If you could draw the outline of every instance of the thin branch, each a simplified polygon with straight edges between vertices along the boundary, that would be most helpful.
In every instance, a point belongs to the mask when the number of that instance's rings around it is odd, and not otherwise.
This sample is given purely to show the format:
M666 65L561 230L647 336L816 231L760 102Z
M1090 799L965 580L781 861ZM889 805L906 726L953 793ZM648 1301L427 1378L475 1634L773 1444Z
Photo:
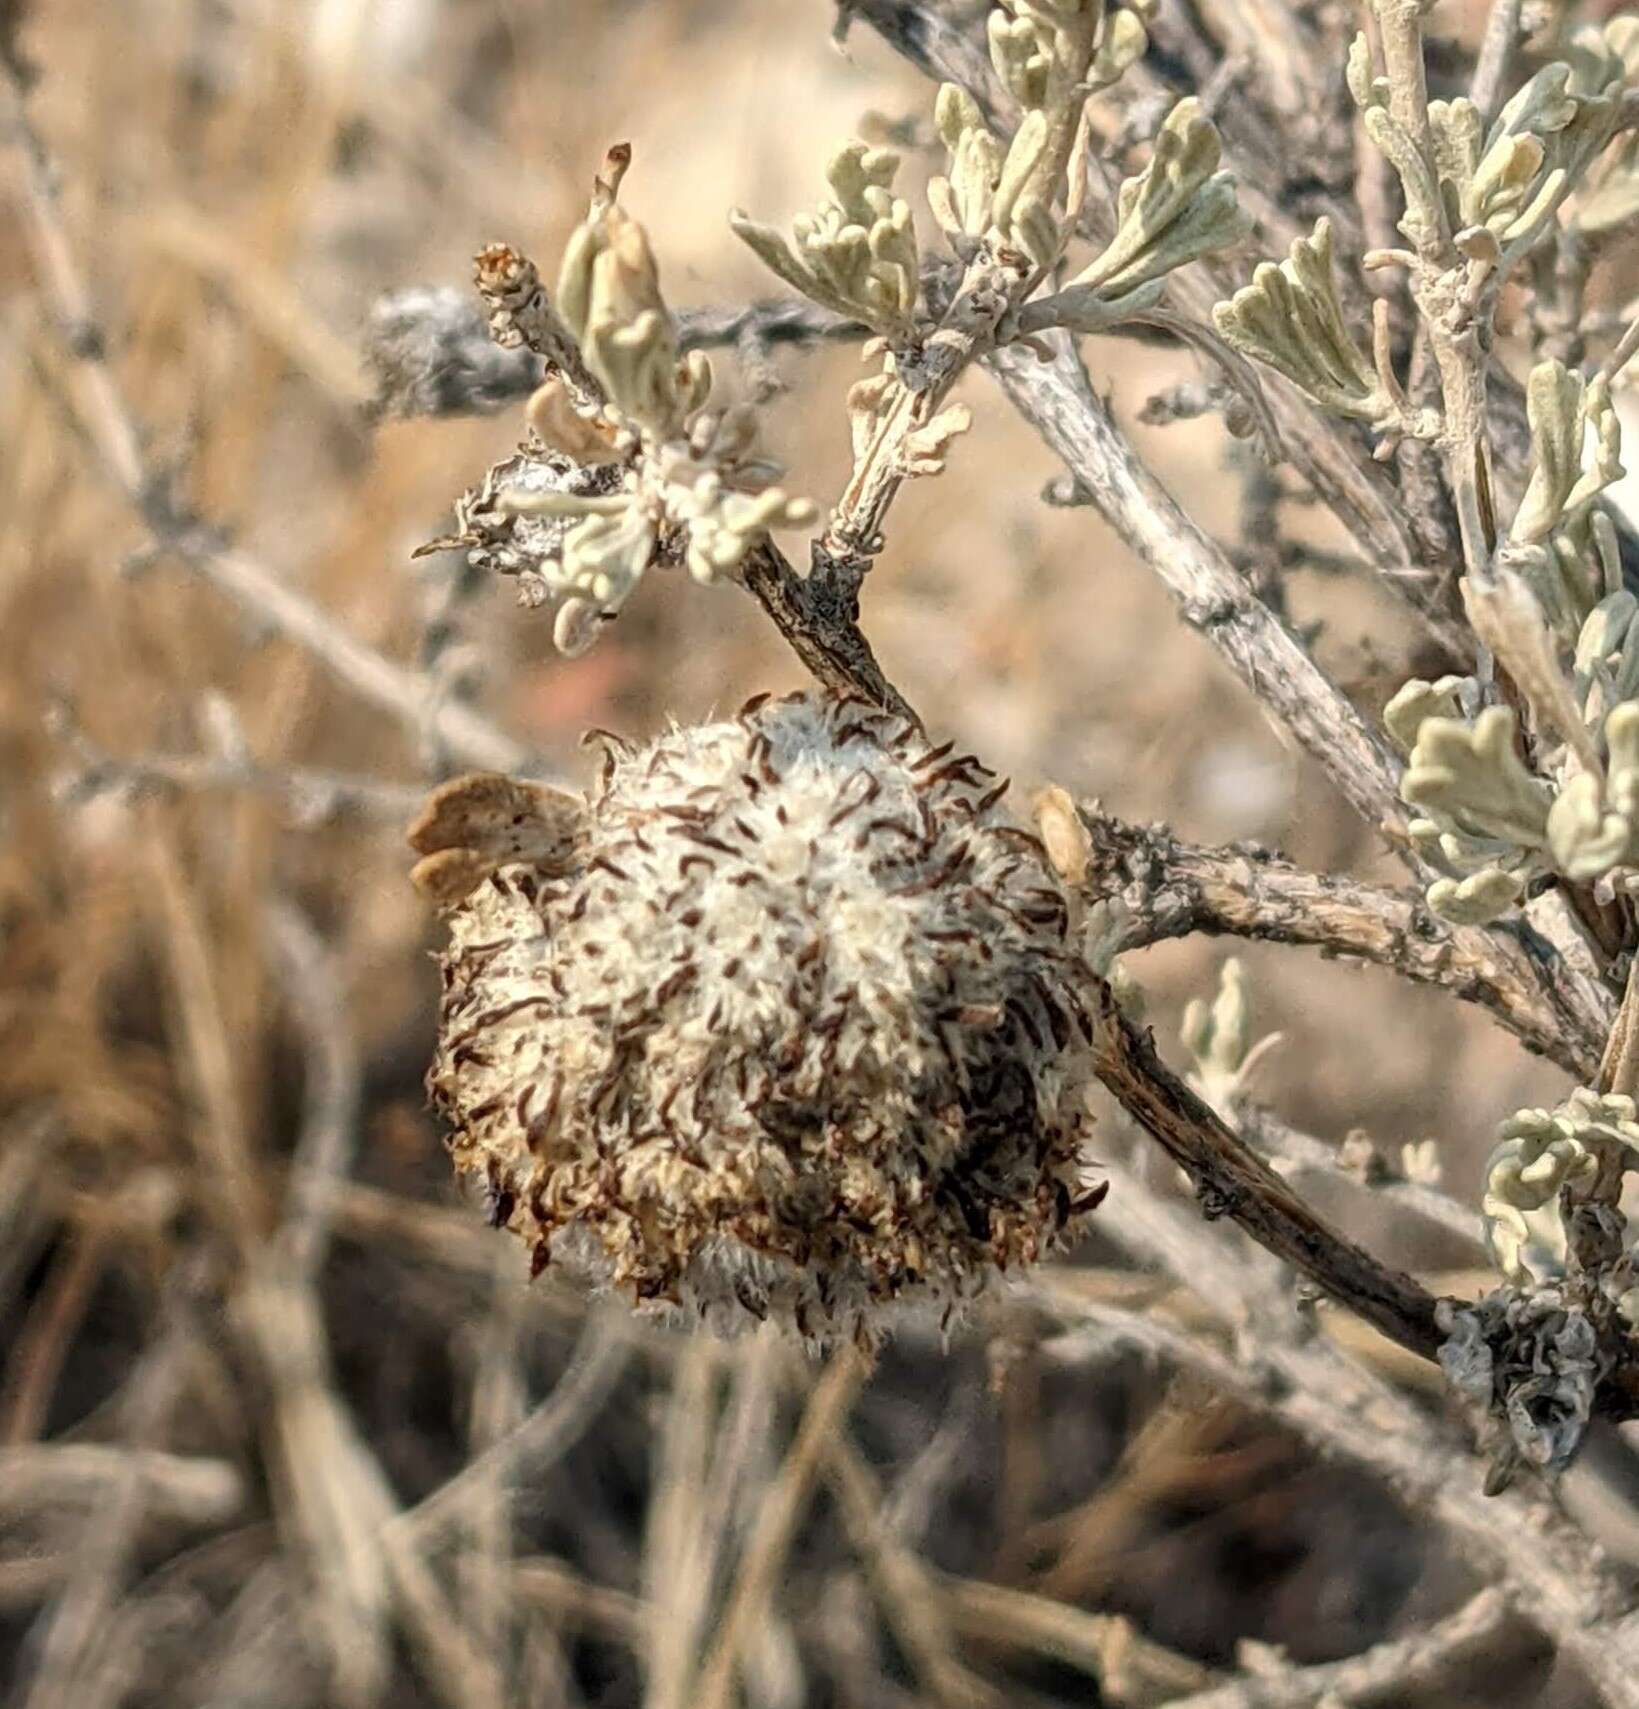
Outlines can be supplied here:
M1240 1134L1264 1154L1282 1176L1343 1180L1370 1193L1371 1197L1427 1221L1476 1246L1484 1244L1484 1231L1479 1213L1436 1188L1385 1173L1360 1172L1350 1168L1332 1146L1291 1126L1272 1111L1250 1104L1238 1104L1233 1112Z
M1404 844L1404 810L1398 798L1399 765L1386 743L1376 735L1280 620L1259 601L1222 551L1161 486L1114 427L1074 351L1060 335L1052 337L1053 357L1046 362L1019 346L993 352L982 361L1019 412L1040 433L1120 537L1162 581L1177 602L1183 620L1212 643L1243 682L1318 762L1367 823Z
M50 1404L75 1338L116 1248L112 1221L98 1214L83 1222L74 1239L57 1249L44 1283L8 1349L10 1368L0 1389L0 1444L22 1444L35 1438L44 1427Z
M862 1363L850 1350L837 1354L818 1380L780 1473L761 1505L711 1650L702 1661L692 1701L694 1709L728 1709L734 1700L741 1657L754 1625L772 1595L797 1525L825 1459L827 1442L845 1419L864 1375Z
M1478 111L1482 127L1489 128L1502 103L1505 86L1524 33L1522 29L1523 0L1492 0L1470 90L1470 97Z
M542 381L543 359L527 346L505 347L496 344L471 292L450 287L408 287L381 297L371 309L364 332L364 356L375 378L376 393L370 412L373 417L452 416L490 413L527 399ZM708 307L677 311L678 344L682 351L725 347L759 355L782 346L805 349L822 342L859 340L868 330L803 299L760 300L739 308Z
M1506 1596L1494 1586L1478 1593L1452 1614L1424 1629L1384 1641L1347 1660L1304 1667L1282 1666L1271 1671L1249 1674L1227 1684L1172 1701L1167 1709L1308 1709L1312 1705L1352 1709L1387 1701L1400 1702L1406 1695L1456 1684L1481 1655L1492 1655L1517 1620Z
M52 309L70 365L73 416L159 551L174 555L274 631L305 649L340 682L417 734L424 728L436 685L419 673L396 663L341 629L333 617L249 556L225 544L216 530L178 504L144 453L145 436L110 363L107 336L95 314L64 225L52 159L28 118L23 89L13 65L0 59L0 128L10 133L17 203L39 290ZM445 701L433 711L439 736L465 763L508 771L526 771L531 755L523 745L460 702Z
M134 1478L141 1491L143 1508L154 1518L204 1526L222 1524L242 1509L245 1485L236 1467L224 1460L111 1443L53 1442L0 1447L0 1510L8 1519L60 1506L86 1507L101 1515L127 1478Z
M173 552L206 581L308 653L358 696L394 716L412 737L420 737L430 720L447 751L468 765L517 773L531 772L535 761L530 749L462 702L441 695L434 679L392 661L338 627L334 617L244 553L222 545L210 528L180 513L151 487L129 493L162 549Z
M1600 366L1597 377L1608 385L1612 384L1639 349L1639 317L1629 322L1611 352Z
M1118 894L1128 910L1120 932L1122 950L1200 932L1315 947L1330 955L1358 958L1483 1007L1529 1049L1590 1084L1610 1022L1609 1011L1588 1012L1577 1000L1583 993L1552 981L1550 951L1533 957L1529 934L1450 925L1431 914L1420 896L1386 891L1356 881L1311 873L1255 844L1208 847L1174 837L1164 826L1133 826L1084 804L1079 810L1093 841L1084 889L1091 898Z
M1437 1301L1409 1276L1383 1265L1360 1246L1332 1229L1159 1058L1149 1035L1138 1030L1122 1012L1107 981L1095 984L1095 1072L1128 1113L1187 1173L1206 1218L1230 1217L1271 1253L1302 1274L1327 1294L1409 1351L1434 1360L1443 1338L1435 1323Z
M306 1184L295 1189L285 1221L270 1233L217 987L217 974L198 901L174 852L156 832L150 843L154 899L176 994L181 1042L190 1060L202 1114L192 1127L201 1162L215 1190L207 1196L238 1266L227 1311L270 1391L262 1429L289 1538L310 1559L321 1593L316 1599L337 1699L362 1706L377 1702L391 1672L389 1616L396 1608L424 1660L426 1674L452 1709L501 1709L498 1671L467 1637L430 1569L408 1540L387 1530L398 1509L390 1481L336 1388L321 1304L308 1266L320 1254L330 1212L329 1190L310 1174L315 1165L338 1171L347 1161L346 1135L327 1130L346 1076L331 1064L335 1082L309 1113Z
M28 1709L72 1709L83 1700L83 1682L120 1602L154 1488L150 1450L165 1431L180 1399L185 1379L184 1338L179 1309L173 1304L163 1335L138 1365L128 1400L129 1434L133 1444L80 1529L72 1553L72 1568L41 1625L34 1668L26 1692L17 1699Z
M504 1676L510 1677L519 1632L511 1591L510 1576L518 1511L513 1491L503 1479L491 1477L470 1502L463 1533L457 1541L456 1585L461 1617L480 1649L499 1658ZM527 1294L519 1285L515 1253L499 1242L492 1258L491 1284L479 1328L468 1412L466 1452L477 1457L518 1425L527 1409L527 1381L521 1360L523 1320L528 1306Z
M978 355L993 345L999 323L1031 290L1040 271L1016 252L985 248L966 267L936 327L922 339L914 359L902 353L888 392L873 412L847 481L821 537L813 543L811 576L835 596L853 599L883 544L887 512L912 472L912 439L939 417L954 386Z
M1177 1694L1203 1689L1216 1675L1212 1669L1145 1636L1125 1616L1095 1612L1014 1587L976 1580L945 1577L936 1579L948 1596L950 1622L967 1638L986 1645L1013 1648L1077 1670L1096 1680L1104 1702L1114 1705L1149 1705L1170 1701Z
M920 1557L895 1536L880 1484L843 1425L836 1430L830 1442L827 1470L845 1525L876 1583L880 1600L895 1635L932 1702L950 1709L998 1709L1004 1699L960 1662L950 1627L949 1611L938 1580Z
M323 1262L343 1181L350 1173L357 1144L362 1096L362 1059L333 952L300 909L288 900L276 899L268 906L266 926L272 961L283 977L289 1014L299 1034L304 1054L304 1110L291 1163L287 1209L277 1238L282 1257L311 1282Z
M560 1618L565 1615L603 1634L621 1641L640 1654L646 1635L659 1624L647 1603L620 1590L588 1583L563 1562L543 1555L518 1559L512 1566L511 1583L517 1596Z
M633 1349L620 1332L624 1322L616 1312L590 1315L570 1361L550 1394L511 1430L415 1506L394 1517L388 1526L391 1534L429 1552L439 1547L473 1501L498 1482L517 1484L536 1482L586 1433L626 1368Z
M714 1516L719 1522L710 1528L703 1522L713 1436L726 1445L731 1426L726 1422L714 1429L714 1405L721 1354L716 1342L700 1335L686 1338L672 1367L669 1401L659 1431L655 1459L656 1487L647 1507L642 1587L654 1615L641 1626L645 1672L644 1709L687 1709L694 1659L698 1654L721 1549L729 1534L724 1512ZM767 1347L749 1341L737 1348L736 1374L742 1399L748 1394L748 1381L764 1374ZM721 1448L714 1464L727 1475L729 1468Z
M1475 264L1465 262L1455 243L1449 213L1439 193L1434 139L1429 110L1421 4L1416 0L1371 0L1389 86L1388 110L1408 160L1383 144L1396 166L1408 208L1400 227L1416 250L1409 280L1439 372L1444 409L1439 442L1458 519L1465 569L1478 582L1489 576L1495 533L1487 424L1488 308L1479 307L1481 272L1472 283L1467 275Z
M1110 1163L1111 1205L1122 1209L1101 1221L1108 1238L1141 1262L1157 1264L1187 1286L1239 1337L1235 1357L1149 1313L1127 1311L1086 1298L1070 1273L1044 1272L1029 1289L1066 1322L1202 1376L1211 1386L1284 1423L1329 1458L1342 1458L1380 1480L1409 1512L1433 1521L1464 1556L1509 1595L1523 1620L1541 1630L1614 1709L1639 1707L1639 1614L1631 1613L1631 1598L1595 1545L1557 1512L1537 1489L1520 1485L1488 1497L1484 1467L1465 1441L1452 1438L1435 1420L1320 1337L1296 1310L1282 1306L1276 1270L1181 1204L1167 1203L1125 1165Z
M293 824L309 829L350 818L402 826L426 803L426 788L363 776L297 767L266 767L244 755L146 754L125 759L104 753L79 733L69 738L78 764L57 778L59 800L70 806L112 795L131 802L172 794L246 792L272 801Z
M852 590L816 576L800 577L774 541L766 536L746 557L741 567L741 579L818 682L842 696L859 696L918 725L920 718L883 672L857 620L857 600Z

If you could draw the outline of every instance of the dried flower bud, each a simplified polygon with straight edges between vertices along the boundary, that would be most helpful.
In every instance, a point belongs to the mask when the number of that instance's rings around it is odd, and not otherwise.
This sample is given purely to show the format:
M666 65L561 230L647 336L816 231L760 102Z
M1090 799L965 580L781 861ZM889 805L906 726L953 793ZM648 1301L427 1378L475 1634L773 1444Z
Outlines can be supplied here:
M520 601L535 607L555 596L562 600L552 633L559 650L572 657L592 646L652 566L682 562L702 584L732 576L769 530L808 526L817 507L772 485L780 468L758 452L755 418L744 408L707 409L713 379L710 361L698 350L680 354L676 327L660 291L658 267L643 228L613 201L630 156L621 144L609 152L589 217L572 235L563 258L556 310L548 302L535 265L507 246L493 245L478 256L478 279L496 339L547 351L554 369L528 400L529 439L456 503L456 531L420 551L463 548L472 566L518 577Z
M1438 1355L1448 1379L1481 1418L1481 1443L1494 1458L1485 1489L1492 1495L1506 1488L1521 1460L1554 1477L1573 1461L1589 1425L1602 1371L1598 1334L1585 1310L1557 1286L1523 1292L1498 1288L1468 1307L1451 1300L1440 1301L1436 1322L1446 1337Z
M494 1217L530 1244L536 1269L563 1260L652 1308L679 1307L720 1327L772 1316L814 1340L873 1333L882 1307L904 1295L953 1303L1003 1268L1039 1258L1100 1195L1084 1192L1079 1157L1091 1028L1079 994L1090 973L1070 946L1068 902L1038 840L1009 817L994 775L873 708L797 696L704 727L675 729L641 750L615 744L571 834L556 795L542 797L545 825L495 827L497 801L529 815L530 797L492 779L466 780L440 793L438 846L462 839L451 792L473 791L477 849L460 870L487 872L452 909L438 1052L429 1080L459 1169L482 1182ZM497 850L543 850L547 858L494 866Z

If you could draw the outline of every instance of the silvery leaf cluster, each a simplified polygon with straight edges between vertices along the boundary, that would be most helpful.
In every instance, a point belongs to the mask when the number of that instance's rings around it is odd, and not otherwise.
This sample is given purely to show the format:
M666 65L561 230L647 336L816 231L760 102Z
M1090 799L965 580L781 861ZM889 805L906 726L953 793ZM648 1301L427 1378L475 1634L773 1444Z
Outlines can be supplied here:
M607 472L591 491L582 483L511 480L496 495L497 507L513 516L556 523L543 537L550 546L530 568L532 583L560 600L554 635L559 648L570 655L585 650L658 559L681 560L695 579L706 584L734 571L767 529L803 526L814 517L814 507L771 484L778 470L756 452L755 421L747 409L708 410L713 378L710 362L699 351L680 356L676 325L660 290L657 264L643 228L610 200L594 209L567 244L558 283L557 310L608 399L595 417L579 413L550 381L538 397L531 419L549 449Z
M895 152L853 140L832 157L825 174L832 193L812 214L795 217L790 238L736 210L729 218L732 228L772 271L805 296L888 337L904 337L914 324L919 282L919 254L909 204L891 189L900 161Z

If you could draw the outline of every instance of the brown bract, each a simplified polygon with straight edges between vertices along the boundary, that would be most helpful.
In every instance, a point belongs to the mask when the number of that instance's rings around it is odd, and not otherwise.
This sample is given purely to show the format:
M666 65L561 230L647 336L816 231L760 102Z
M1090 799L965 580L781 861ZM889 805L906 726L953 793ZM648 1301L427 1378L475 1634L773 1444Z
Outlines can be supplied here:
M584 830L584 806L576 797L547 786L491 773L474 773L449 781L434 791L406 836L411 847L422 857L411 871L412 882L434 903L453 907L488 875L501 866L524 863L543 873L569 871Z

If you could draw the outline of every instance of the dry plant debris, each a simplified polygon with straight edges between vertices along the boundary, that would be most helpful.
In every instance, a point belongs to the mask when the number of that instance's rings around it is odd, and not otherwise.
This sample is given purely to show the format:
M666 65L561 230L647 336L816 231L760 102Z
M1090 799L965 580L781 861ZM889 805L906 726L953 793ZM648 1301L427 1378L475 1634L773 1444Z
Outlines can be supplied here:
M173 63L95 0L0 25L0 120L24 291L9 322L13 542L0 548L0 830L0 1664L27 1709L156 1704L790 1706L822 1702L1291 1704L1540 1700L1639 1705L1632 1464L1609 1428L1639 1414L1639 1308L1622 1189L1639 1153L1639 552L1615 495L1631 356L1639 26L1632 17L1500 0L1445 41L1422 5L1162 7L1088 0L845 0L811 22L875 34L939 86L825 155L823 199L787 224L733 212L730 227L792 297L680 310L662 289L649 138L607 146L622 89L678 83L608 44L661 19L514 21L519 64L596 67L577 134L566 83L559 150L603 163L552 198L563 253L546 274L516 240L478 250L473 298L414 282L448 260L394 222L421 176L427 231L471 201L513 239L538 133L498 140L529 82L461 8L337 6L301 25L236 4L190 14ZM1078 733L1125 730L1165 692L1197 736L1256 707L1304 759L1288 855L1129 821L1198 805L1166 743L1120 745L1094 800ZM1449 1032L1396 1041L1388 999L1264 1032L1270 944L1318 947L1494 1020L1509 1099L1472 1116ZM1079 563L1095 519L1130 552L1096 597L1154 579L1187 641L1135 604L1128 675L1102 681L1064 575L1038 592L966 507L978 479ZM1110 408L1105 375L1141 375L1160 347L1197 365L1142 413L1224 450L1236 526ZM864 361L833 421L849 463L831 488L775 355L842 344ZM1275 1112L1341 1058L1367 1059L1368 1133L1334 1145ZM1062 464L1055 520L1024 511L977 374ZM426 1054L458 1171L546 1274L446 1196L416 1083ZM435 1039L424 972L429 935L392 836L430 787L410 838L448 943ZM1170 988L1143 948L1207 934L1242 939L1246 956ZM121 159L62 95L78 65L152 147ZM978 557L964 633L904 568ZM389 283L357 358L311 303ZM1024 819L987 761L1004 750L1047 782ZM137 153L153 161L153 220L111 217ZM582 793L571 736L607 714L604 776ZM402 561L458 467L472 483L411 570ZM1386 634L1363 693L1338 627ZM796 660L737 634L747 591ZM718 710L800 664L811 687ZM772 173L755 194L764 213L812 193ZM816 471L788 479L765 448L791 437ZM710 273L706 252L666 263L669 293ZM1321 627L1301 610L1308 571L1335 590ZM510 445L468 422L520 406ZM810 529L801 569L775 540Z

